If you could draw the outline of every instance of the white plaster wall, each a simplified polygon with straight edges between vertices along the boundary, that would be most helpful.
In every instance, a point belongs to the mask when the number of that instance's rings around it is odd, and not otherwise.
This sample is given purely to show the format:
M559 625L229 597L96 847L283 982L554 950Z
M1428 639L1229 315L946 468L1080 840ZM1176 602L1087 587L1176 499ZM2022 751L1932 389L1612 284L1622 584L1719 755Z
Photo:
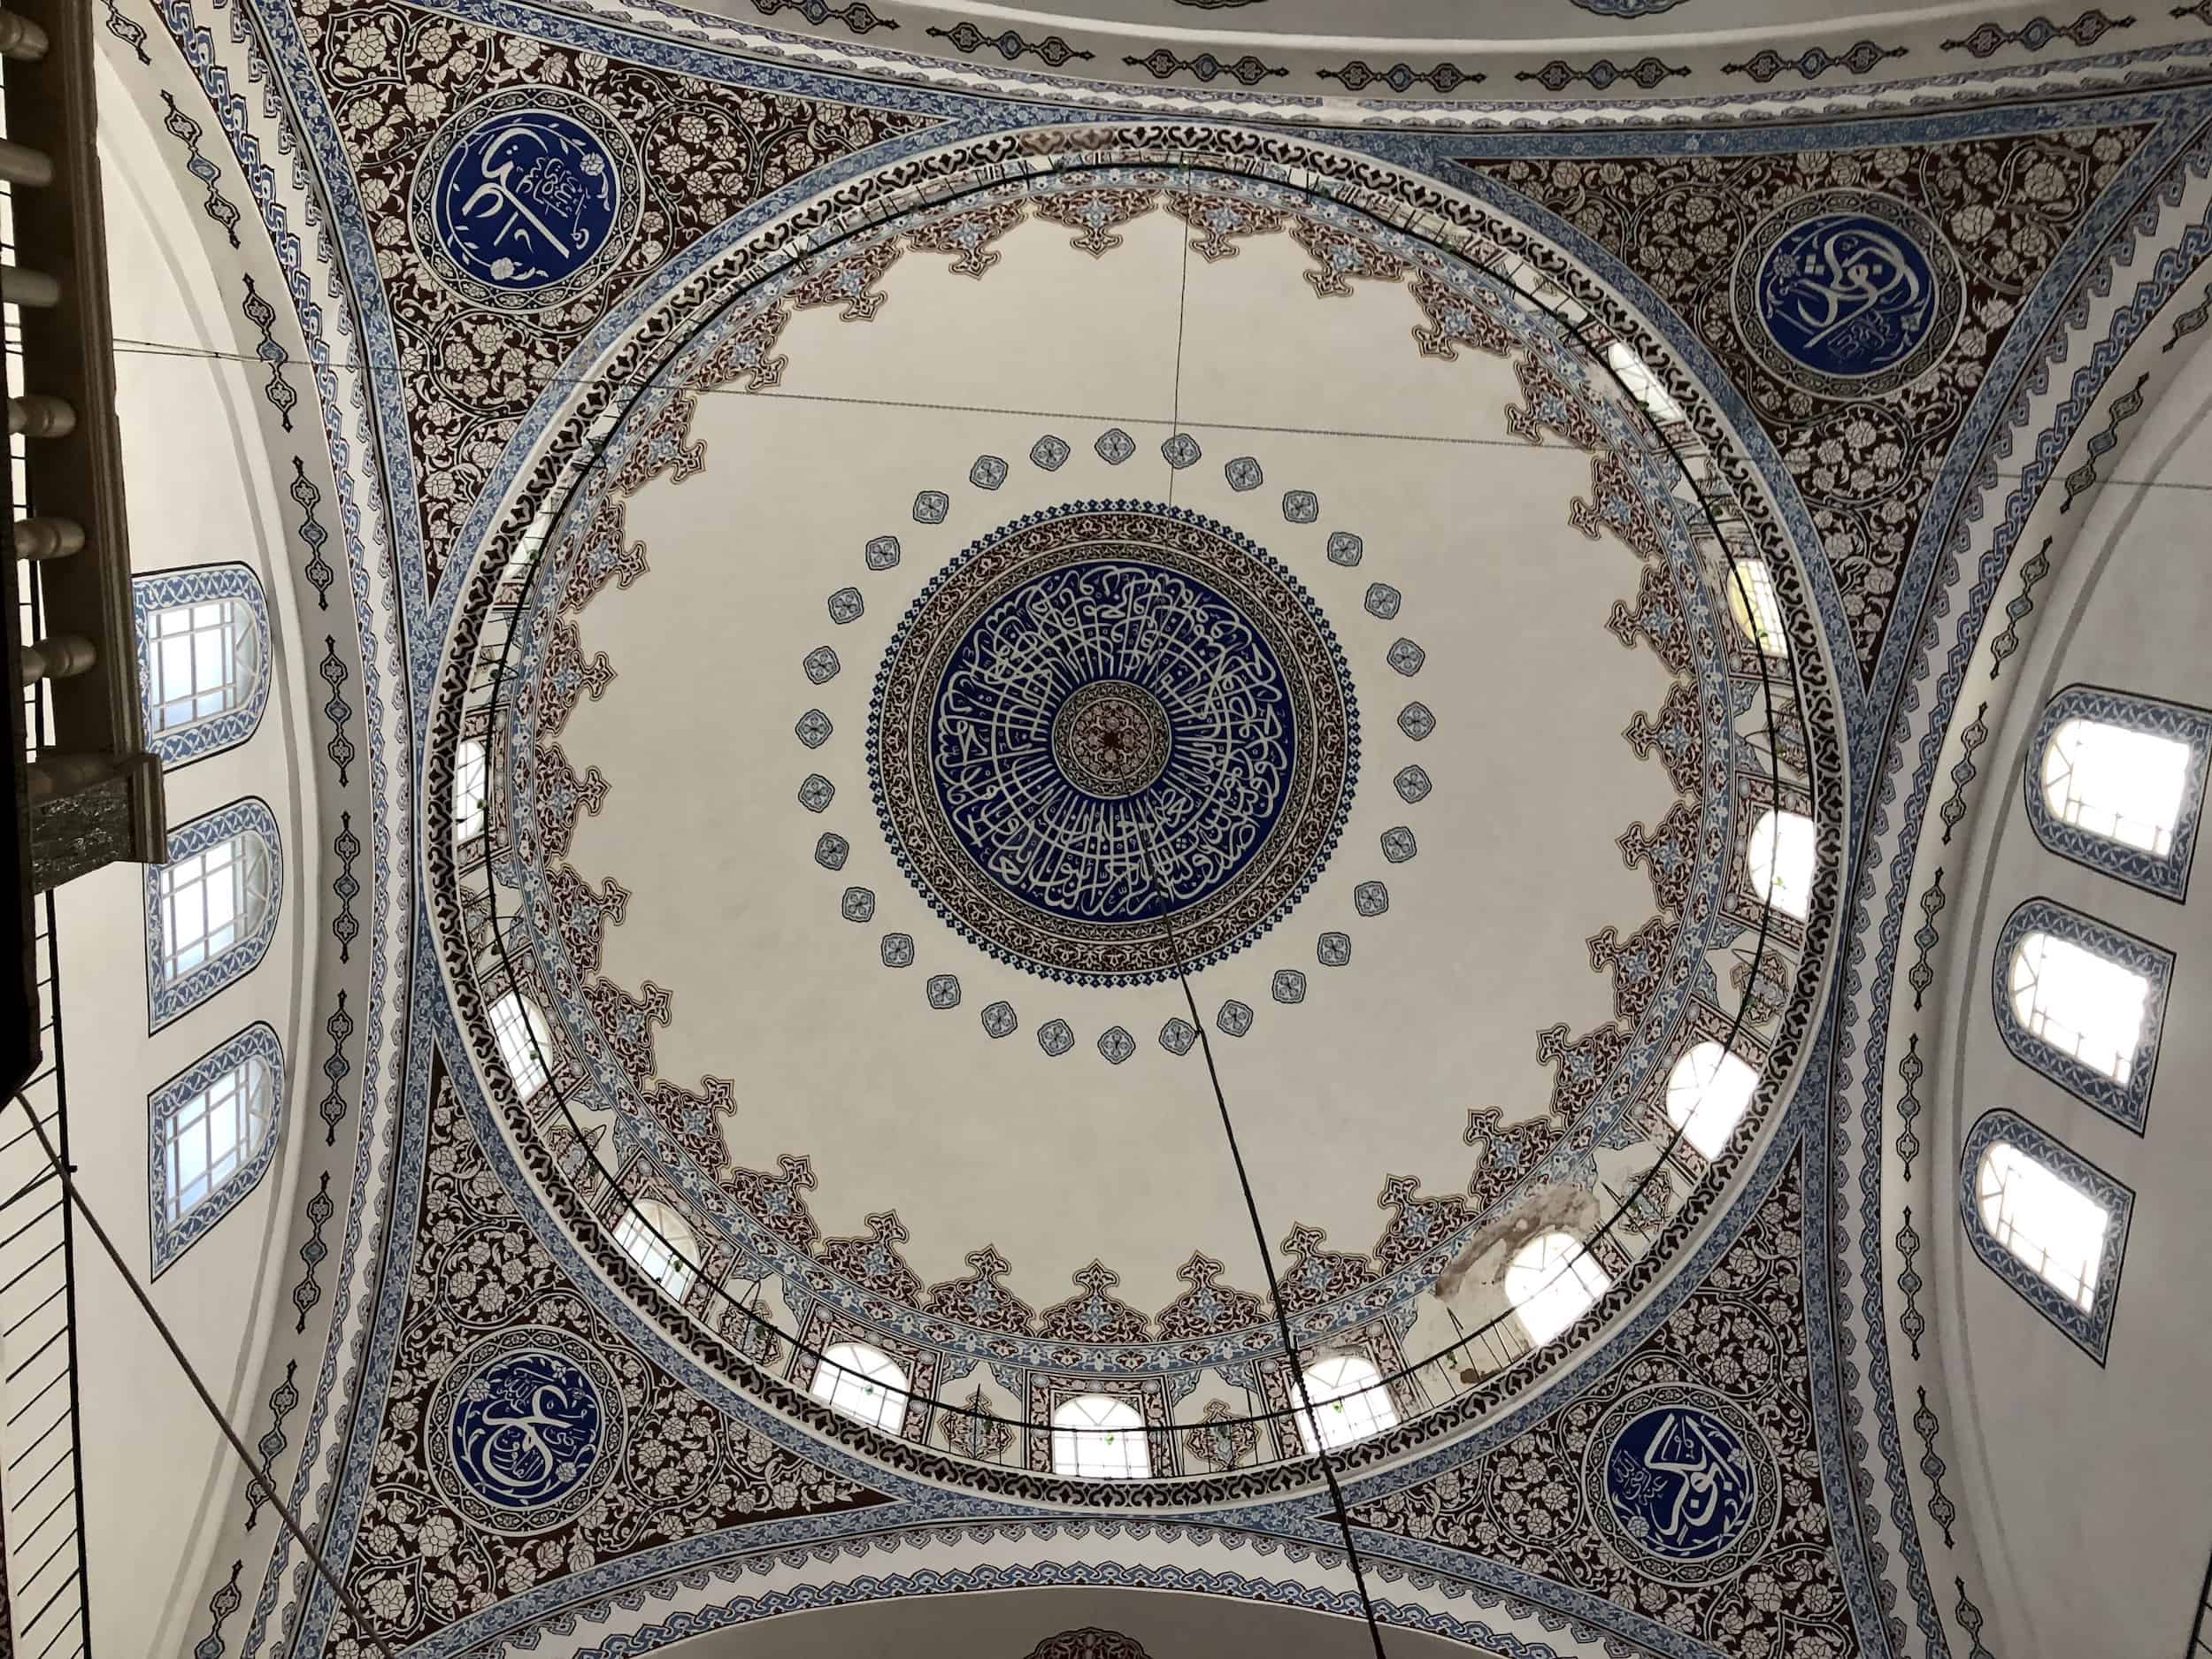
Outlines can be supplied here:
M305 724L311 654L302 658L253 367L125 346L117 357L119 417L127 470L133 567L139 572L237 560L254 569L270 601L274 650L273 695L257 730L243 745L166 774L172 827L250 795L264 799L278 821L286 871L278 931L265 958L250 973L150 1036L144 965L144 870L111 865L57 894L57 931L69 1131L81 1189L142 1281L150 1271L147 1096L163 1082L251 1023L266 1020L282 1039L287 1083L277 1159L257 1187L152 1285L153 1300L232 1420L255 1439L253 1381L288 1286L283 1231L303 1107L312 1120L308 986L301 981L321 877L314 845L311 774L293 757ZM81 1228L76 1256L88 1578L95 1650L117 1655L188 1650L216 1520L243 1476L125 1285ZM239 289L234 273L212 269L175 171L117 82L104 77L100 92L115 332L119 339L240 355L225 297Z
M1135 1640L1152 1659L1271 1655L1272 1659L1348 1659L1370 1649L1363 1625L1342 1617L1217 1596L1186 1593L1072 1587L913 1597L781 1617L692 1639L665 1650L666 1659L1024 1659L1041 1642L1064 1632L1087 1628L1109 1631ZM1473 1651L1439 1636L1391 1628L1384 1639L1392 1659L1440 1659Z
M2039 627L2015 665L2019 677L1986 755L1994 789L1981 805L1960 887L1962 956L1950 979L1956 996L1943 1059L1930 1073L1938 1133L1928 1136L1942 1212L1926 1227L1938 1271L1928 1277L1954 1409L1937 1442L1954 1475L1947 1484L1989 1572L1986 1644L2007 1659L2070 1659L2080 1654L2182 1655L2212 1542L2212 1438L2203 1428L2204 1390L2212 1372L2211 1210L2202 1194L2212 1158L2212 1116L2205 1110L2212 1049L2212 858L2199 856L2189 902L2180 905L2052 854L2035 840L2024 816L2022 769L2033 725L2052 694L2077 681L2212 706L2212 566L2205 534L2212 450L2204 360L2149 417L2111 477L2157 480L2158 488L2112 487L2095 498L2081 538L2037 598ZM2002 1045L1991 1009L1992 953L2007 916L2024 900L2040 895L2170 949L2177 958L2145 1135L2139 1137L2024 1065ZM1985 1109L2007 1106L2134 1189L2136 1199L2108 1361L2102 1369L1970 1253L1951 1198L1963 1134ZM1959 719L1987 692L1970 683Z

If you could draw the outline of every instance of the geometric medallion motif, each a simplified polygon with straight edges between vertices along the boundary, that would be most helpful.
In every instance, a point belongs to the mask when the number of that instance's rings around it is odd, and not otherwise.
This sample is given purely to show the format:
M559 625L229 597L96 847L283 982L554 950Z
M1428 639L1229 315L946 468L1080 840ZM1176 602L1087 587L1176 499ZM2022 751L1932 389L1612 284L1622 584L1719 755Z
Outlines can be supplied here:
M430 266L468 302L503 311L534 311L563 305L600 280L626 250L638 228L644 200L634 153L615 120L589 101L551 87L515 87L494 93L465 108L434 137L417 173L410 216L416 240Z
M1186 511L1143 503L1084 503L1028 516L971 546L922 592L887 649L872 713L869 754L879 820L903 869L947 922L995 956L1052 978L1087 984L1141 983L1217 959L1248 944L1295 904L1327 862L1348 811L1357 770L1357 718L1347 665L1331 629L1294 577L1240 534Z
M605 1359L576 1336L550 1327L520 1326L501 1331L474 1345L449 1369L433 1398L427 1445L433 1474L445 1497L472 1521L493 1531L510 1534L544 1531L580 1512L612 1477L620 1460L624 1411L619 1386Z
M1779 1489L1773 1454L1742 1409L1708 1390L1683 1385L1663 1385L1628 1394L1611 1407L1591 1438L1583 1471L1585 1494L1597 1525L1612 1546L1652 1576L1671 1582L1694 1584L1732 1576L1762 1548L1778 1512Z
M1740 250L1734 266L1732 303L1744 342L1767 368L1786 381L1826 396L1871 396L1901 386L1926 371L1947 348L1960 319L1964 293L1957 268L1938 232L1923 216L1893 197L1853 190L1831 190L1798 198L1760 222Z

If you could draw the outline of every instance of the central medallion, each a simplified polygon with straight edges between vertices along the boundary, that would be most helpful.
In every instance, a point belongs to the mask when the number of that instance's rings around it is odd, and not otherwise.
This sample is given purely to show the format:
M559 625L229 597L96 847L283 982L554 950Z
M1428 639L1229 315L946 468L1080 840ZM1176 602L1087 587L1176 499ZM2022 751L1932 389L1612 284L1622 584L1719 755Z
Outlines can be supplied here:
M1084 684L1064 701L1053 723L1052 749L1063 773L1079 788L1103 799L1115 799L1133 794L1154 782L1167 766L1171 741L1166 711L1157 698L1142 687L1125 681L1105 680Z
M878 681L869 739L872 780L885 834L916 887L952 926L996 956L1052 978L1092 984L1142 983L1217 959L1246 945L1294 905L1325 865L1348 813L1356 773L1357 718L1349 678L1333 634L1299 582L1261 549L1227 527L1170 506L1124 502L1075 503L1025 518L972 544L923 590L890 643Z

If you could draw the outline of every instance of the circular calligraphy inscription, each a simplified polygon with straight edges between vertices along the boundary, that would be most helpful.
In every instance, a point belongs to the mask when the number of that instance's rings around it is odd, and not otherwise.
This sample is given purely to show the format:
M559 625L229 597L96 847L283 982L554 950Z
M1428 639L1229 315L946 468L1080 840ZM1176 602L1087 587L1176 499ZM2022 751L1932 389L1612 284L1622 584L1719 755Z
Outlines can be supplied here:
M641 181L630 144L609 114L581 96L552 88L512 88L467 104L433 140L418 169L409 214L417 244L446 282L472 303L506 311L538 311L567 303L600 280L627 249L639 226L642 204Z
M1052 978L1092 984L1148 982L1245 946L1295 903L1327 862L1348 812L1356 774L1357 718L1348 670L1331 629L1300 585L1265 552L1229 529L1177 508L1122 502L1076 503L1018 520L972 545L923 591L894 637L879 678L868 743L872 779L885 833L910 878L949 923L997 956Z
M1961 321L1964 289L1955 261L1937 228L1916 211L1889 196L1855 190L1830 190L1794 200L1756 225L1736 257L1732 300L1740 334L1760 363L1788 383L1832 397L1865 397L1893 389L1928 371L1948 346Z
M553 1328L525 1326L502 1332L476 1343L452 1365L433 1396L428 1417L432 1475L445 1498L471 1520L492 1531L516 1534L542 1531L572 1518L597 1496L618 1463L624 1412L618 1382L603 1357L574 1335Z
M1609 1543L1633 1565L1663 1581L1684 1585L1703 1584L1734 1576L1763 1548L1779 1511L1779 1471L1764 1438L1741 1408L1704 1388L1667 1384L1629 1394L1607 1410L1591 1437L1583 1472L1585 1502Z

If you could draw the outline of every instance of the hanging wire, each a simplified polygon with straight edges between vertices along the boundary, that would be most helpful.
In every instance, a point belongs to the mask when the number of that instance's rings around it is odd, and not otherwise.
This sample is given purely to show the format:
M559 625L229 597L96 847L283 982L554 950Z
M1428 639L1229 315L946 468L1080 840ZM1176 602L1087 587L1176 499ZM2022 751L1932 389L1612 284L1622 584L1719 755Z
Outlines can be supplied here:
M1160 915L1178 983L1183 991L1192 1025L1196 1030L1223 1129L1266 1279L1283 1347L1286 1376L1303 1410L1302 1423L1321 1468L1356 1586L1376 1659L1386 1659L1375 1609L1367 1586L1363 1564L1353 1535L1348 1511L1292 1336L1281 1286L1225 1095L1205 1025L1199 1013L1188 977L1175 949L1171 908L1148 849L1145 864L1161 906Z
M260 1474L242 1438L231 1425L165 1320L76 1186L71 1171L50 1141L33 1103L19 1091L13 1097L25 1110L42 1149L71 1202L148 1317L246 1472L250 1492L257 1490L274 1508L288 1532L307 1555L317 1573L336 1596L362 1640L383 1659L396 1659L392 1649L373 1632L367 1615L329 1564L321 1549L303 1527L289 1505Z

